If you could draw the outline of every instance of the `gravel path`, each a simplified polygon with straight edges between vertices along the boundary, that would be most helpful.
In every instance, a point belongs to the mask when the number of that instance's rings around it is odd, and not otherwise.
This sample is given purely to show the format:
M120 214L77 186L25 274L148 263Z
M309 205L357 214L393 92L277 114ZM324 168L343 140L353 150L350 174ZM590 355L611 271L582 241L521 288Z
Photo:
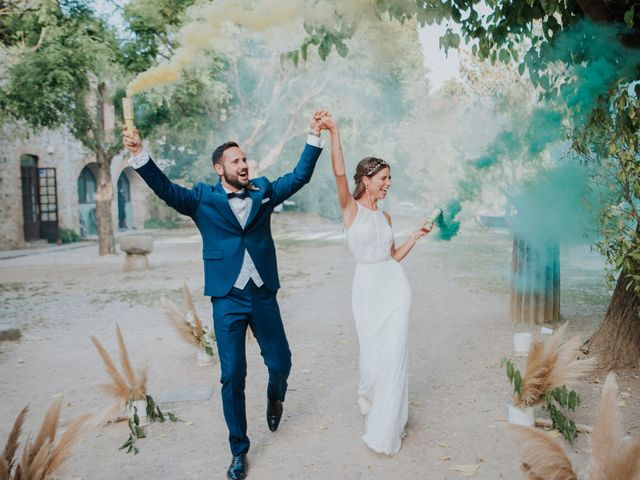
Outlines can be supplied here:
M512 353L512 333L537 329L512 324L508 317L508 269L510 265L510 244L508 235L465 230L454 242L422 241L403 265L412 285L414 299L410 351L410 418L407 436L398 455L389 458L370 452L361 441L362 423L356 402L358 345L350 306L354 263L342 242L339 225L304 215L288 214L273 218L282 284L279 300L293 354L293 367L283 420L276 434L269 432L264 419L266 374L255 340L248 344L247 412L251 442L249 479L465 479L453 466L481 464L473 479L521 479L516 448L504 429L509 388L498 362ZM60 474L64 479L223 479L230 458L219 396L218 366L196 367L194 350L177 338L161 313L160 298L164 296L180 304L183 280L192 288L201 317L211 319L208 299L202 297L201 244L196 231L186 230L157 236L148 272L122 274L123 255L97 258L95 246L49 250L0 260L0 322L22 328L22 341L0 343L1 447L15 417L26 402L32 407L25 431L34 432L54 395L64 394L63 418L107 407L112 401L99 390L107 375L88 337L93 334L115 355L115 323L120 322L134 365L146 361L150 369L149 392L166 409L188 422L156 424L147 427L147 438L139 440L140 453L133 457L117 450L129 434L125 423L90 429ZM569 251L562 283L573 303L562 307L564 316L571 321L571 330L587 337L602 317L607 299L599 278L597 260L588 267ZM640 382L631 371L621 376L621 390L631 393L624 408L625 422L632 434L639 435ZM577 416L578 423L589 423L599 395L602 377L594 377L577 388L584 399ZM589 448L584 435L568 451L577 464L584 464ZM591 304L580 303L582 287L589 288ZM406 226L399 220L395 236L401 236Z

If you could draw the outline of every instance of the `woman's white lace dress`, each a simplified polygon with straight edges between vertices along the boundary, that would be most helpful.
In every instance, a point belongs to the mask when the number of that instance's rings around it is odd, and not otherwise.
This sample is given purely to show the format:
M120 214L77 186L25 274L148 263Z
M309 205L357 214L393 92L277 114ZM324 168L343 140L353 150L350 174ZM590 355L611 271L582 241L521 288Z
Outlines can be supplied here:
M352 303L360 347L360 379L358 392L360 409L365 418L365 431L362 439L374 451L389 455L395 454L400 448L408 416L408 386L407 375L409 323L412 297L409 283L400 264L390 254L393 238L392 230L381 210L373 211L358 204L357 214L353 224L347 231L347 243L357 262L353 284Z

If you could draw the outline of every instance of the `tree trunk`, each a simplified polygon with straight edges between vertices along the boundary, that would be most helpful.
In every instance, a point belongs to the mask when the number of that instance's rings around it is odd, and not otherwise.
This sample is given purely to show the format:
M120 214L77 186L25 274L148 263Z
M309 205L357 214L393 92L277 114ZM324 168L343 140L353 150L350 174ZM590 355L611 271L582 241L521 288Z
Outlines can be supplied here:
M555 322L559 320L560 314L560 267L559 246L556 241L550 241L540 248L535 247L522 236L514 234L512 260L512 279L510 304L512 320L521 323L539 324Z
M629 367L636 367L640 358L640 298L636 293L631 280L623 270L619 277L604 320L600 327L588 341L587 345L591 353L598 356L600 366L607 370Z
M114 194L110 169L110 160L107 156L104 151L97 152L98 173L96 189L96 215L99 243L99 255L104 255L116 253L115 252L112 217L112 212L111 210Z

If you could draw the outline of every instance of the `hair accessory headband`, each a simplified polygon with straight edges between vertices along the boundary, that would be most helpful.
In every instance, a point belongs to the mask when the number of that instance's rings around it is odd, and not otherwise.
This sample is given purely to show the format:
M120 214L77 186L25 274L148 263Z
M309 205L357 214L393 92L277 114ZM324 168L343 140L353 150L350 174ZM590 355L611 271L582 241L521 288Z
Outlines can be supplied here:
M377 159L372 162L372 164L369 168L364 174L365 176L369 176L373 174L379 167L388 167L388 165L385 161L380 159Z

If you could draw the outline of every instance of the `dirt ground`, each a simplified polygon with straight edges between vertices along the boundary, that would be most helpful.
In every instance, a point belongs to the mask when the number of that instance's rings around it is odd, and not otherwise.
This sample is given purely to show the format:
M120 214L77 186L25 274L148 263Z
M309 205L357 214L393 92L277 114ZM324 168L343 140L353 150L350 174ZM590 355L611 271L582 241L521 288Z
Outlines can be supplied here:
M282 424L276 433L269 432L265 419L267 374L255 341L248 343L247 413L251 442L249 479L465 479L453 466L481 464L473 479L521 479L517 447L504 429L510 388L499 361L513 352L513 332L528 331L538 335L538 327L512 324L508 316L508 275L511 254L509 234L466 229L451 243L424 238L403 264L412 286L414 296L410 346L410 421L401 452L390 458L371 452L360 439L363 427L356 400L358 373L358 343L351 312L351 285L354 263L343 241L339 224L290 212L273 217L282 285L279 300L294 359ZM31 409L25 431L34 432L54 396L64 394L63 418L103 409L113 402L99 389L107 374L88 336L94 335L116 356L115 323L120 323L135 366L146 361L150 372L148 392L166 409L188 422L148 425L146 438L138 441L140 452L136 457L117 450L129 433L124 423L90 429L60 474L61 479L224 479L230 456L220 399L217 366L196 367L195 350L177 337L161 313L160 298L164 296L180 304L182 283L185 279L193 291L201 317L211 319L210 303L202 294L201 240L195 230L157 232L148 272L122 273L123 254L99 258L95 244L52 247L30 252L4 252L0 257L0 322L20 327L24 337L18 342L0 342L0 448L17 414L27 402ZM562 250L562 312L572 331L586 338L597 326L606 308L608 292L602 281L602 262L584 247ZM640 435L640 377L636 371L620 374L621 390L630 394L622 411L629 434ZM577 422L590 425L603 381L602 376L593 376L575 387L584 400L576 415ZM572 447L561 440L580 471L586 467L589 435L581 435ZM401 238L408 222L396 221L396 238Z

